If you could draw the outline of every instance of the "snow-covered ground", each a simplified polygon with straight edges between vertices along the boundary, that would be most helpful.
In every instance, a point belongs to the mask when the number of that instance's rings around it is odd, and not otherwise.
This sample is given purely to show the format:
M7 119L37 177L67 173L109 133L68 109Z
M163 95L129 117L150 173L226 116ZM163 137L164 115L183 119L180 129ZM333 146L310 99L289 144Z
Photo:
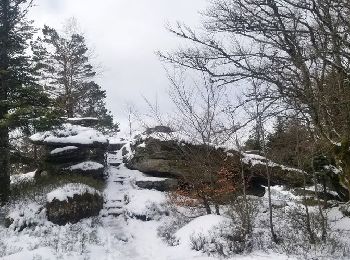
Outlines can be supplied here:
M104 195L105 200L104 207L99 216L82 220L76 224L68 224L64 226L57 226L46 219L44 206L41 200L34 198L30 201L19 202L14 206L10 207L10 216L16 221L7 229L0 226L0 258L8 260L53 259L148 260L211 260L220 258L207 255L191 249L190 241L192 236L200 234L206 236L215 231L219 225L230 220L224 216L209 215L193 217L191 221L179 228L174 235L178 243L173 246L168 245L158 234L158 230L167 223L171 223L174 217L167 203L167 197L166 193L153 190L145 190L138 188L135 184L136 180L148 178L141 172L127 169L122 162L121 150L118 154L111 154L108 159L108 163L122 163L117 167L111 166L107 168L108 177ZM245 255L237 255L232 258L240 260L295 259L284 254L259 251ZM291 196L290 192L284 191L280 186L273 189L274 204L279 206L283 204L294 203L296 197ZM342 217L341 213L335 209L329 213L335 228L350 227L350 219ZM27 222L28 227L19 232L15 227ZM268 216L264 210L259 218L263 220ZM267 199L263 197L261 205L262 209L266 203ZM268 227L261 232L268 237Z

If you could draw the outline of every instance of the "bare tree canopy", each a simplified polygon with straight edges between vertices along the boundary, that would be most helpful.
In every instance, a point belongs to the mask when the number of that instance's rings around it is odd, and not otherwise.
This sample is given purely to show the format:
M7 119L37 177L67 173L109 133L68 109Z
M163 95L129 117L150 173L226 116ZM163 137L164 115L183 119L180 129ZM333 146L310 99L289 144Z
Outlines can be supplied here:
M294 111L305 120L312 130L315 138L325 140L333 149L344 174L343 184L350 188L350 163L349 159L350 127L350 102L349 79L350 71L349 64L350 52L348 39L350 31L350 3L346 0L331 1L311 0L218 0L213 2L210 8L203 14L205 18L202 31L198 33L184 25L178 24L175 28L169 27L170 31L180 37L192 42L193 46L187 49L181 49L174 53L160 53L159 55L166 61L207 73L213 81L219 84L228 84L242 80L258 80L270 91L263 97L265 102L273 102L278 105L281 111Z

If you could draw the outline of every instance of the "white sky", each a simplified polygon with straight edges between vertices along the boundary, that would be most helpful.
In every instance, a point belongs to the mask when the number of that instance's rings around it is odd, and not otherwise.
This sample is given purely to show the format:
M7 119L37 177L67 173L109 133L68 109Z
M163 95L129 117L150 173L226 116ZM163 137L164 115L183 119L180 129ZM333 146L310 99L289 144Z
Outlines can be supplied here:
M31 18L35 20L35 24L40 27L45 24L58 29L62 27L62 23L67 19L74 16L78 21L88 41L89 46L93 47L97 57L97 62L102 64L104 72L98 81L107 92L107 105L121 124L122 129L126 127L125 102L134 102L141 111L145 106L141 96L144 95L151 99L157 96L160 104L160 108L166 110L170 108L167 90L169 85L162 64L154 53L158 50L164 51L174 49L180 44L180 40L165 30L166 22L174 23L180 21L195 27L199 25L200 18L199 11L204 10L207 5L207 0L80 0L34 0L37 6L33 8L30 14Z

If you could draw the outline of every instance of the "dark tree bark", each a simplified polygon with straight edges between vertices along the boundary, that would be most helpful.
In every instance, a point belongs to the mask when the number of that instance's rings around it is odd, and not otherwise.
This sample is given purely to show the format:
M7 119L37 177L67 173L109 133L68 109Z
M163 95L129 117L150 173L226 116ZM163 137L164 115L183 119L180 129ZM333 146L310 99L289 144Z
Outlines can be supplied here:
M2 0L1 3L1 10L0 19L1 28L0 35L1 39L0 52L0 80L1 84L0 95L0 205L8 200L10 189L9 162L9 131L7 126L5 122L8 112L8 108L7 103L8 98L9 78L8 73L9 63L10 33L10 23L9 19L10 5L10 0Z

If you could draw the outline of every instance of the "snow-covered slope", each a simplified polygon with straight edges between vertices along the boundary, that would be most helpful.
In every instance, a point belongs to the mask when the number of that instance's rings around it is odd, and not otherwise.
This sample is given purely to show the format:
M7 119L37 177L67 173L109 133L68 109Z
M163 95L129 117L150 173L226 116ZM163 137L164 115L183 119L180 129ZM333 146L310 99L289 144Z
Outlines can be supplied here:
M181 208L174 209L167 204L167 194L159 191L139 189L135 184L135 180L144 179L145 175L138 171L127 169L122 162L122 151L116 154L110 154L107 160L112 165L122 163L117 167L111 166L107 168L108 177L104 194L105 201L103 209L98 217L85 219L76 224L68 224L64 226L55 225L45 219L45 210L40 200L33 198L32 202L24 201L18 202L15 207L9 207L13 219L24 221L31 219L35 225L29 225L20 232L14 229L15 223L8 229L0 226L0 257L7 260L48 259L54 259L147 260L210 260L219 259L218 257L208 256L200 252L191 250L190 240L192 235L201 234L207 236L220 225L229 220L227 217L210 215L206 216L201 216ZM178 241L174 246L169 246L159 235L159 229L168 223L172 223L179 214L189 215L188 219L173 233ZM253 251L253 253L234 256L233 260L294 259L287 255L269 252ZM295 198L288 191L284 191L280 186L273 189L273 202L279 207L282 201L289 204L295 204ZM266 206L267 198L263 198L259 206L261 210L259 217L259 221L267 220ZM350 227L350 222L348 218L338 221L339 213L332 211L334 219L334 226L338 224ZM268 237L268 229L265 224L264 228L260 227L256 236ZM284 229L284 223L280 222L275 225Z

